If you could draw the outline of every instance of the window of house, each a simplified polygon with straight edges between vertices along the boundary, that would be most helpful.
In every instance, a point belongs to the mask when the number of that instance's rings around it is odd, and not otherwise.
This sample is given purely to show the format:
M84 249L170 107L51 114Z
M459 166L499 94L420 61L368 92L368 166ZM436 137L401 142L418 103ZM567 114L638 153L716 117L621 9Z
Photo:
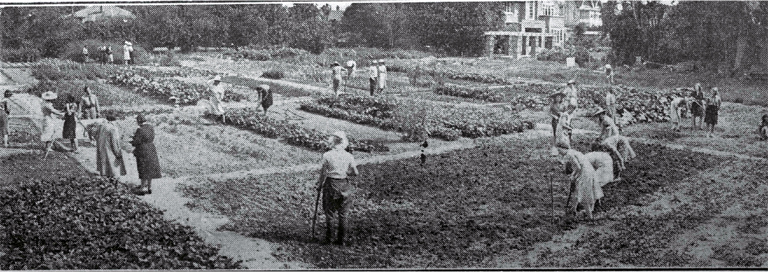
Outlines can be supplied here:
M538 1L527 1L526 4L526 19L531 20L535 20L537 16Z

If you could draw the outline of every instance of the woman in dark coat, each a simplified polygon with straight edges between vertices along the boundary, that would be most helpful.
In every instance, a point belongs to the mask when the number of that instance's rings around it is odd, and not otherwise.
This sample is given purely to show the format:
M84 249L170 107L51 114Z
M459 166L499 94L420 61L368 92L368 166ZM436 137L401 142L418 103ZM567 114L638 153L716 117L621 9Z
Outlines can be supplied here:
M137 162L137 168L141 181L141 185L138 189L137 194L141 195L146 194L151 194L151 183L152 179L162 178L155 145L154 144L154 130L152 126L146 123L146 118L142 115L137 115L137 122L140 126L136 131L131 143L135 148L133 152Z
M67 139L71 141L73 151L77 151L78 147L78 144L76 136L77 120L77 115L79 112L79 106L75 97L70 94L66 95L66 101L64 114L64 125L62 133L62 138Z

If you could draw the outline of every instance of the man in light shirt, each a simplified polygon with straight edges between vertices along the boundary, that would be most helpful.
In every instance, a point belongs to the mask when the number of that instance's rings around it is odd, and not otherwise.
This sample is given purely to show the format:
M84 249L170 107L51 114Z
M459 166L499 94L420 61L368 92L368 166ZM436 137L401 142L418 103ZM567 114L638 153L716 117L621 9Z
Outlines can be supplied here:
M371 66L369 68L369 75L370 91L370 95L373 96L375 95L375 92L377 88L378 68L378 61L376 60L372 60Z
M351 195L352 187L346 176L357 176L359 173L353 155L344 150L348 147L348 142L345 132L337 131L331 137L332 149L322 155L320 175L318 180L317 189L319 194L322 190L323 210L326 216L326 232L325 243L331 243L333 236L332 225L331 221L335 214L337 215L338 227L337 238L333 244L343 245L343 241L345 232L345 216L350 200L348 199Z

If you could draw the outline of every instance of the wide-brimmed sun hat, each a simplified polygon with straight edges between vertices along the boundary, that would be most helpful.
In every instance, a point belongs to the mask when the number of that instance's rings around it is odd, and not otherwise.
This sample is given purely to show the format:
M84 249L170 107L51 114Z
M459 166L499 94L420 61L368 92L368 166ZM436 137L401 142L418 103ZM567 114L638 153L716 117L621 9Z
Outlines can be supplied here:
M128 41L123 42L127 45L132 45L132 43Z
M598 108L598 109L595 113L591 114L591 117L596 117L606 112L603 108Z
M383 64L385 61L384 59L380 59L378 62Z
M337 131L331 134L337 139L334 139L333 144L335 146L339 146L344 149L345 148L347 147L349 143L346 135L347 134L342 131Z
M218 75L214 77L213 80L214 81L221 81L222 78L220 78L222 77Z
M558 90L548 96L553 98L559 96L565 97L566 95L567 97L566 93L561 90Z
M53 100L57 98L57 94L53 92L49 91L42 93L41 98L44 100Z
M256 88L261 89L267 91L271 88L269 87L271 86L264 84L260 85Z
M575 79L572 79L568 81L567 85L577 84L575 83L577 83Z

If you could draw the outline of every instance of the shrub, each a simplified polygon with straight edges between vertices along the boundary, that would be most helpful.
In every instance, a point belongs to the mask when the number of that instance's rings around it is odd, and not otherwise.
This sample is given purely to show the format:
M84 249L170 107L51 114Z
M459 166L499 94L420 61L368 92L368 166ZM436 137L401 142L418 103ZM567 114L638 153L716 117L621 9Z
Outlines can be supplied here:
M5 62L33 62L38 61L41 57L41 52L34 48L23 47L19 49L13 49L3 48L0 52L0 59Z
M31 67L32 69L31 73L37 80L63 80L86 79L94 80L100 78L107 78L109 74L114 72L116 68L107 66L97 66L93 64L83 64L68 60L50 59L45 59L36 63Z
M504 100L504 94L487 88L473 88L461 86L453 85L447 86L438 86L432 91L436 94L468 98L486 101L489 102L499 102Z
M272 79L281 79L285 77L285 75L283 71L277 70L270 70L272 71L267 71L262 73L261 77Z

